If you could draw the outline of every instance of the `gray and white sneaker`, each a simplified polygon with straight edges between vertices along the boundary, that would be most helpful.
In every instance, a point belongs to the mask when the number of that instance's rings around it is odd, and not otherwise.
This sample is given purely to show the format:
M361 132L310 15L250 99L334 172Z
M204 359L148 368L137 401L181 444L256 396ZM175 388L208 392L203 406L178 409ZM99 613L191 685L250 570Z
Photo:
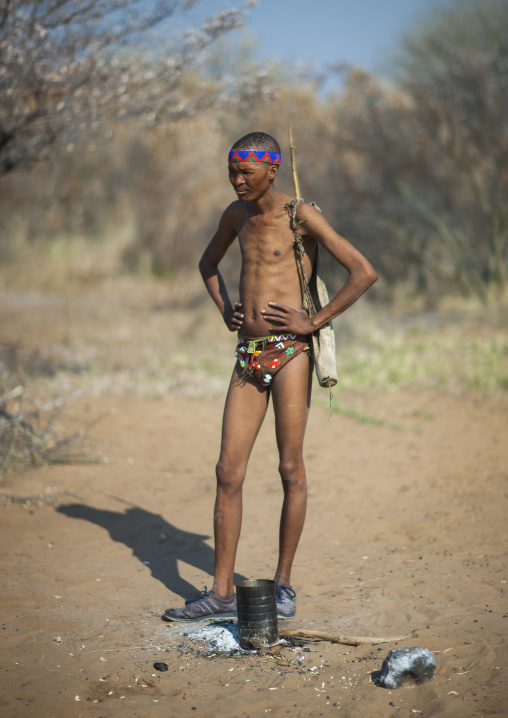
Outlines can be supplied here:
M220 619L237 617L237 607L236 596L234 592L230 599L222 599L216 595L213 591L208 591L205 585L205 589L193 598L186 600L184 607L172 608L167 608L162 618L167 621L191 622L216 618Z
M296 610L296 593L290 586L279 584L275 584L276 594L277 618L280 619L290 618L295 616Z

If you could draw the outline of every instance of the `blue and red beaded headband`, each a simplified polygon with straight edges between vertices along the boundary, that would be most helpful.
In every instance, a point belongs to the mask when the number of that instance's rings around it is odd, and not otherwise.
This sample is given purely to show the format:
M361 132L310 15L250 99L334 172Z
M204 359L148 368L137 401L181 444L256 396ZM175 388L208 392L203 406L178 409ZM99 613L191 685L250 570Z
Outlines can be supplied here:
M281 164L281 154L273 152L250 150L230 150L228 157L228 162L263 162L263 163L279 165Z

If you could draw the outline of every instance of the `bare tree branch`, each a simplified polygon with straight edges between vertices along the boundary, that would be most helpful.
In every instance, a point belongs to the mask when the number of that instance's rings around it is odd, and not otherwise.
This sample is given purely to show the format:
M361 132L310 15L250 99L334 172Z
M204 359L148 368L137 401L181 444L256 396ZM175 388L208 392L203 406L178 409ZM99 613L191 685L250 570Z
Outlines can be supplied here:
M0 11L0 173L37 161L46 155L56 140L75 143L108 122L136 119L150 124L171 122L200 112L211 93L192 99L184 96L180 87L185 74L198 64L205 50L225 34L242 26L246 12L252 1L244 2L243 8L225 10L210 18L198 29L190 28L178 38L170 35L164 24L176 14L183 13L195 4L186 0L158 0L154 4L142 0L2 0Z

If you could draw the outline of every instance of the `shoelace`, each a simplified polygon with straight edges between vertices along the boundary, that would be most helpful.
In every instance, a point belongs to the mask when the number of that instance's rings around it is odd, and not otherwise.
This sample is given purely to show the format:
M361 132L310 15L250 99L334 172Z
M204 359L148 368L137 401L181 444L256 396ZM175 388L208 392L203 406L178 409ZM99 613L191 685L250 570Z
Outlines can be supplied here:
M276 602L281 603L283 602L286 596L292 599L296 598L296 593L293 589L288 586L281 585L276 583Z
M185 605L189 605L190 604L198 601L209 596L210 592L209 593L206 586L205 586L203 591L202 591L194 597L185 601Z

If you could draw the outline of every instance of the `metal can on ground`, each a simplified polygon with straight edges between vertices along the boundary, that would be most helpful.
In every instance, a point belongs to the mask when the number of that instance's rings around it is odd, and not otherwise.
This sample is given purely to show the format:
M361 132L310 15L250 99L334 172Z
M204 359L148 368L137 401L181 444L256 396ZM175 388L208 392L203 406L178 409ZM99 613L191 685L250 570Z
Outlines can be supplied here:
M239 636L240 647L245 650L249 650L272 646L278 643L278 632L275 584L274 580L260 579L250 579L238 583L236 587Z

